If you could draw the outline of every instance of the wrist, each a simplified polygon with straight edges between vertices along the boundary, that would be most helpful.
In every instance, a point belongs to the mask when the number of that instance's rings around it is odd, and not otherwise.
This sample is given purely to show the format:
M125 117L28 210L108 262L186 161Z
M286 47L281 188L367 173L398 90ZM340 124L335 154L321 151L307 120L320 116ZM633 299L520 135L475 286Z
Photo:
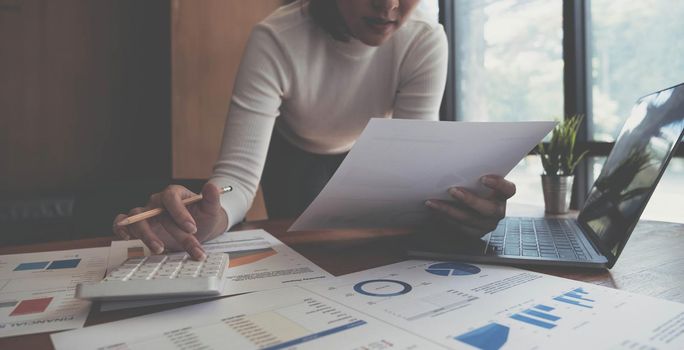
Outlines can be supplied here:
M217 217L214 225L212 229L208 233L208 240L215 238L221 235L227 230L229 226L228 224L229 222L227 214L225 210L221 209L219 213L217 213Z
M221 234L227 230L229 226L229 219L226 211L222 208L221 209L219 214L219 219L217 225L217 230L215 231L216 235L220 235Z

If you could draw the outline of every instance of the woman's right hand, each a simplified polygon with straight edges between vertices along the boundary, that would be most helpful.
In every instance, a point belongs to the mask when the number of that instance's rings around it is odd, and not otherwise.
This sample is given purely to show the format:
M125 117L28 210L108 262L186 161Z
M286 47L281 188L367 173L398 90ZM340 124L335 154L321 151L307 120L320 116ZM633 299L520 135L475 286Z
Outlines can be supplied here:
M224 232L228 225L228 218L220 203L220 192L217 186L207 182L202 189L203 200L186 207L182 202L183 199L194 196L193 192L182 186L176 185L170 185L161 192L151 195L149 200L145 207L139 207L131 209L128 214L120 214L115 217L113 229L115 235L126 240L133 238L141 239L153 253L159 254L166 250L185 250L194 260L203 260L206 256L200 242L214 238ZM154 208L162 208L166 210L163 214L125 226L117 226L118 222L128 217Z

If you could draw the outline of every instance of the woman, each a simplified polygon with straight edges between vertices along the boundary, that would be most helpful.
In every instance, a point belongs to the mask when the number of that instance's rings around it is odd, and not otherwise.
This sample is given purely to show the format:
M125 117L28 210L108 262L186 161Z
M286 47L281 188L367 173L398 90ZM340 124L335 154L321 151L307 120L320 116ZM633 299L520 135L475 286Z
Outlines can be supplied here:
M436 20L415 10L420 0L300 0L279 9L254 28L244 53L235 83L219 158L214 169L214 175L202 190L204 200L185 208L180 201L194 194L184 187L172 185L151 197L145 208L135 208L128 213L132 215L153 207L167 208L168 214L115 230L115 234L125 239L133 237L142 239L154 253L160 253L165 249L185 249L195 260L205 257L199 242L215 237L243 219L261 180L270 217L296 216L312 201L331 176L371 117L383 117L437 120L446 77L447 63L447 43L443 29ZM506 200L515 193L515 185L499 177L487 175L482 182L493 190L490 196L482 198L459 188L448 189L455 201L428 200L425 205L443 218L444 222L469 235L481 235L493 229L505 213ZM219 197L217 188L229 185L234 188L233 192ZM120 214L114 222L122 221L127 215Z

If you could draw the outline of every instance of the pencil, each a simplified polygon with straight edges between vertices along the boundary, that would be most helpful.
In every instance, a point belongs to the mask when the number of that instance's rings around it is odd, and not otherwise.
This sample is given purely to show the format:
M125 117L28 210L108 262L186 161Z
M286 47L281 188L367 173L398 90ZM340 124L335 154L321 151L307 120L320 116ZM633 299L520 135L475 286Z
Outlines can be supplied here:
M126 226L143 220L157 216L165 212L166 210L162 208L155 208L129 217L116 223L116 226ZM194 196L183 199L182 202L185 206L195 203L203 199L202 193ZM227 186L220 189L220 194L232 191L232 186Z

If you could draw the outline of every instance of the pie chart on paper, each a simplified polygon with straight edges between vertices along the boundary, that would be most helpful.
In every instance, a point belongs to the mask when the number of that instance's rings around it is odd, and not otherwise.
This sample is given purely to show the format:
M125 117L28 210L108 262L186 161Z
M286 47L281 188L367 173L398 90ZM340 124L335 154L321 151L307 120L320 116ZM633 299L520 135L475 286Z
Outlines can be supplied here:
M464 263L456 262L446 262L442 263L438 263L430 265L425 271L432 274L440 276L458 276L473 275L478 273L481 271L479 267L472 265Z

